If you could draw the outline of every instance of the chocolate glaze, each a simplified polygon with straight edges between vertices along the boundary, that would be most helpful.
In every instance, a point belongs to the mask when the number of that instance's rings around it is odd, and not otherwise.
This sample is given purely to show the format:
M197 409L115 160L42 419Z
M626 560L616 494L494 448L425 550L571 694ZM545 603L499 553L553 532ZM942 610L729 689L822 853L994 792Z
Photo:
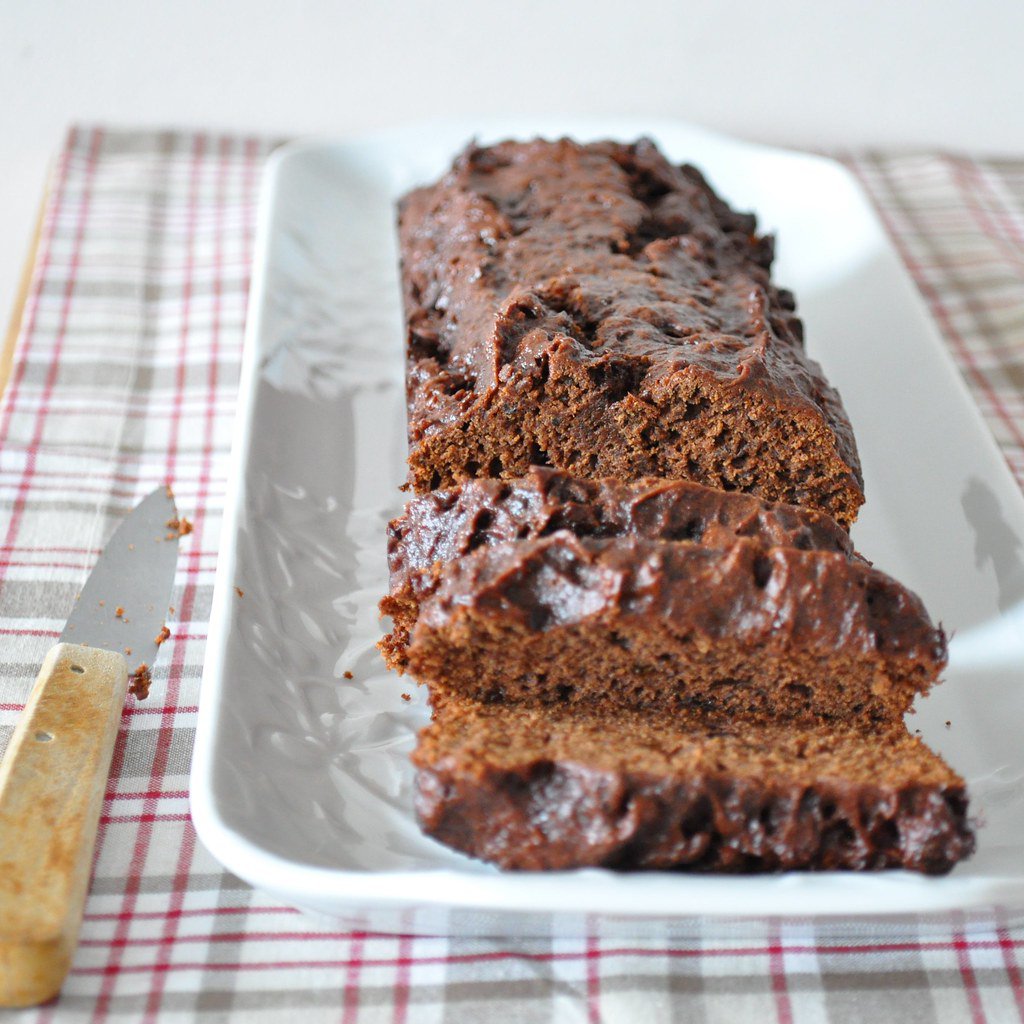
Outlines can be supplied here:
M418 490L432 477L427 462L467 438L453 433L448 449L422 445L433 434L487 423L509 451L522 447L529 462L550 460L581 475L593 475L582 456L566 466L571 455L540 442L575 428L572 421L559 424L557 406L523 416L527 403L543 399L546 377L583 377L603 413L588 404L588 430L600 429L603 444L622 449L607 464L634 467L627 475L689 476L684 459L665 472L672 444L655 435L666 409L676 402L681 377L706 384L715 395L723 385L740 405L751 395L750 408L782 410L804 433L815 435L812 447L830 467L832 493L808 496L807 504L834 502L836 516L848 525L864 497L853 434L838 396L806 353L792 295L771 284L772 240L757 235L755 217L730 211L693 167L674 167L645 139L631 146L607 142L584 146L564 139L468 147L440 183L408 194L400 208L404 295L409 335L410 463ZM508 476L499 463L472 465L463 475ZM627 449L647 433L654 443L643 451ZM705 397L695 399L694 416L707 413ZM436 465L432 473L442 482L452 468ZM772 472L790 468L777 453Z
M447 563L484 546L545 536L562 529L583 537L606 538L631 535L656 540L689 540L708 548L725 549L744 536L765 545L839 552L854 558L850 536L829 516L786 504L766 502L752 495L711 489L689 481L647 480L632 482L580 479L558 470L532 468L525 477L508 481L472 480L456 488L432 492L409 502L402 516L388 526L388 559L393 593L408 586L419 591L431 585L422 575L438 562Z
M510 869L553 870L586 867L736 871L906 868L931 874L943 874L974 850L963 781L903 728L871 734L836 727L800 733L757 722L742 723L742 751L710 720L678 718L653 735L649 722L618 714L561 720L549 711L541 722L517 709L490 708L468 713L458 705L443 709L423 734L413 759L417 767L415 805L423 830L451 847Z
M943 629L933 625L919 598L892 578L840 553L764 547L749 539L740 539L725 551L686 542L653 541L634 537L582 538L564 530L539 539L486 546L448 565L435 594L422 604L413 643L420 631L437 630L467 614L512 623L537 632L591 620L665 620L677 635L699 635L712 642L726 639L780 654L805 649L842 654L879 655L921 664L929 682L935 679L947 660Z

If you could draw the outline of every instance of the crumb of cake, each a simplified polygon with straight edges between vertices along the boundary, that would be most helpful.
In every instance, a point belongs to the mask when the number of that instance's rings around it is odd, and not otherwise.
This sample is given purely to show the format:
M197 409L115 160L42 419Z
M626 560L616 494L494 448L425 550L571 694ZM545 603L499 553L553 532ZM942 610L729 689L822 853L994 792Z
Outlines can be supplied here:
M354 676L352 672L348 670L342 673L344 678L350 680L354 678Z
M411 694L404 691L401 695L402 700L406 702L411 702L412 698Z
M167 527L174 532L168 535L167 539L174 539L174 537L183 537L193 533L193 524L184 516L176 516L167 522Z
M236 585L234 589L238 597L240 598L244 597L244 592L242 588Z
M143 661L131 674L129 678L129 692L133 694L137 699L141 700L145 699L149 695L152 680L149 666Z
M173 615L175 612L175 608L173 605L169 606L169 614Z
M115 616L118 618L123 618L125 610L122 606L117 606L115 610Z
M174 494L171 486L168 482L165 485L165 493L168 499L172 501L174 500Z
M155 637L154 641L158 647L163 644L170 636L170 630L165 624L161 629L159 634Z
M135 547L134 543L129 543L128 545L128 549L134 552L135 548Z
M124 654L129 657L132 653L132 648L128 647L124 647Z
M951 721L947 720L945 723L945 727L948 729L951 728Z
M98 602L99 606L103 607L106 603L105 600L99 600Z

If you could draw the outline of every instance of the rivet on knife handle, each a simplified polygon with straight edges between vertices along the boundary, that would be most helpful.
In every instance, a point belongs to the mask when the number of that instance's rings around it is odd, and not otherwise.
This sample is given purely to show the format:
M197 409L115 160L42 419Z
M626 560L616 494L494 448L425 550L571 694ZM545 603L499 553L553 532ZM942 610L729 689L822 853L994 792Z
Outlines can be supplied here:
M49 651L0 767L0 1006L27 1006L48 1000L58 992L71 963L88 888L99 817L128 684L127 664L122 654L62 642Z

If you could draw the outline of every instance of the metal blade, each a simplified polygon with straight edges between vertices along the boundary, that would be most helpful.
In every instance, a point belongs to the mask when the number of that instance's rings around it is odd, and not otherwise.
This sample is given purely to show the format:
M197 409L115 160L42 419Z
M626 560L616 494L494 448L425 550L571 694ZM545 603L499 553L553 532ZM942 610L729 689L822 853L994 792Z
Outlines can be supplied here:
M78 598L60 640L124 653L131 669L142 663L152 664L158 649L158 637L165 623L174 580L179 544L178 517L173 497L168 488L161 486L148 495L120 525L106 546Z

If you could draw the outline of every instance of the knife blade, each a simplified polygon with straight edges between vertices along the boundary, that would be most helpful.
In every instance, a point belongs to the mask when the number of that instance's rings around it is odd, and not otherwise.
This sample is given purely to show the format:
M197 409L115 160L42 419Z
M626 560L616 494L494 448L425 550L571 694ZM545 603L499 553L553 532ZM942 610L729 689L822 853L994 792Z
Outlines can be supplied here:
M0 1006L30 1006L48 1000L57 993L71 964L87 893L98 822L117 733L129 685L141 698L148 690L149 670L166 635L164 625L172 590L182 527L170 489L161 487L150 493L119 526L92 570L57 643L47 655L0 765Z

